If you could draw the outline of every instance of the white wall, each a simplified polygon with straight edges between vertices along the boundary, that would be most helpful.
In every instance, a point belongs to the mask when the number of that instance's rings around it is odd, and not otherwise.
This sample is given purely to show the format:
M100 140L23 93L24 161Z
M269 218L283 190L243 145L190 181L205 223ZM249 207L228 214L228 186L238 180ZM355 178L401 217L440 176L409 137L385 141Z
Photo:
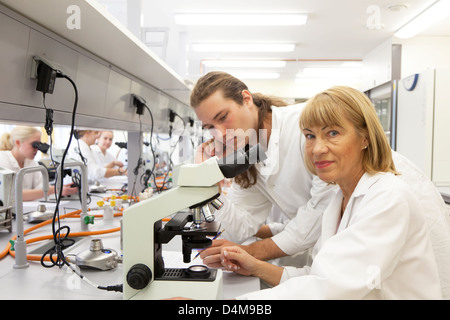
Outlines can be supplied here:
M450 186L450 149L449 145L450 129L450 36L417 36L410 39L393 39L393 42L402 45L401 69L402 79L418 73L420 78L415 92L404 91L402 81L399 82L397 151L406 155L428 175L437 186Z
M393 43L402 45L401 70L402 79L415 73L419 73L427 69L431 69L439 67L450 67L450 36L416 36L409 39L404 39L394 38Z
M392 72L392 41L393 40L389 39L384 42L366 54L363 58L363 64L362 91L366 91L383 84L392 80L391 78Z

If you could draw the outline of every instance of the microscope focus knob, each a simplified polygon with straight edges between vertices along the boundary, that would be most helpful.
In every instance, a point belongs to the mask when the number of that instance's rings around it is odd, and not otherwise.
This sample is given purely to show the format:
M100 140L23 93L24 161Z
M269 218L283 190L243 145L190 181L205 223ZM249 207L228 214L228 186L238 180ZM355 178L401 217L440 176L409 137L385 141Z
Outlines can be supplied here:
M146 287L150 282L152 278L152 273L151 271L146 265L142 264L137 264L133 266L132 266L128 272L127 275L127 282L130 287L137 290L140 290Z

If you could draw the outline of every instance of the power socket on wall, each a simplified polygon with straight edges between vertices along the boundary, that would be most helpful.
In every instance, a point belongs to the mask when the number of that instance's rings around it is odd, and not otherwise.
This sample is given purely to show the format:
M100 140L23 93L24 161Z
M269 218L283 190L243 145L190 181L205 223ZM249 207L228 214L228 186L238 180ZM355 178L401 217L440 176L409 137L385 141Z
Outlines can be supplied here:
M57 71L62 69L60 67L49 61L45 59L38 56L34 56L32 60L31 71L31 75L30 75L32 79L37 79L36 90L46 93L52 94L54 89L55 82L57 75Z

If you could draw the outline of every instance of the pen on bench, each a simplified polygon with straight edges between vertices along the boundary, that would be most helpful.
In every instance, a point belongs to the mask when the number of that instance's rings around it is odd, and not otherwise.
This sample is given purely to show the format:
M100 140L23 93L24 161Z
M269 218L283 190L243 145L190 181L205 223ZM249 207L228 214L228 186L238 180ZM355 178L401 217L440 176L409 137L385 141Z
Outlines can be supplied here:
M219 232L216 236L214 236L212 240L214 240L218 238L225 230L223 228L223 230ZM194 260L206 249L202 249L204 250L199 251L196 256L195 256L193 260Z

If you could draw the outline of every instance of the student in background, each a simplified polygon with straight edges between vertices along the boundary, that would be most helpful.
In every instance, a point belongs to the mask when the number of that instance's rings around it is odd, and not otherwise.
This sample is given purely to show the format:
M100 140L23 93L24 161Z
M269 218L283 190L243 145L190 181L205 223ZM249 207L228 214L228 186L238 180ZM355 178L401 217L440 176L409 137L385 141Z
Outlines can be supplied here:
M88 130L76 130L77 139L73 141L68 153L69 157L75 160L83 162L86 165L88 174L88 182L91 184L104 178L108 178L114 176L123 175L127 174L127 170L120 167L118 168L106 168L98 164L95 159L96 159L94 152L89 148L94 144L96 140L100 135L100 131Z
M102 166L106 168L113 168L118 167L120 168L124 166L123 162L117 160L115 156L108 150L111 146L114 138L114 135L112 131L101 131L100 136L97 140L97 143L91 146L91 148L96 158L97 163Z
M0 166L7 169L17 172L24 167L30 167L39 165L34 159L38 151L39 150L31 145L35 142L41 142L41 132L37 129L33 127L23 126L18 126L12 129L11 133L4 133L1 138L0 145ZM42 176L41 172L34 172L24 175L23 182L23 201L33 201L44 197ZM71 187L71 183L63 186L62 194L63 196L76 194L79 188ZM55 189L51 187L49 190L49 194L55 194Z

